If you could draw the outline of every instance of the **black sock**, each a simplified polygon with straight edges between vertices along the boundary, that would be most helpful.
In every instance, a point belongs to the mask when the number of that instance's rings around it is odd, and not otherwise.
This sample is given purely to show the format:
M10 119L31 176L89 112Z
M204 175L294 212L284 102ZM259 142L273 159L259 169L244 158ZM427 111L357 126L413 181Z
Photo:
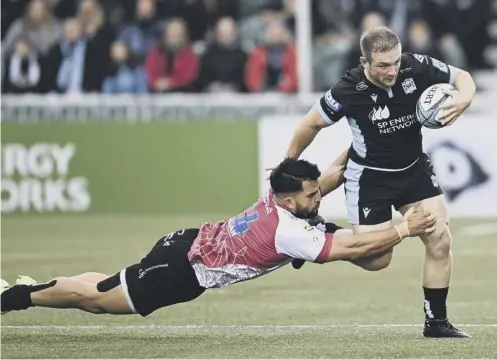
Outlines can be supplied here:
M4 291L1 296L1 311L25 310L26 309L33 306L30 296L31 292L28 285L16 285Z
M34 285L16 285L4 291L1 296L1 311L25 310L26 309L34 306L31 299L31 293L39 291L55 286L57 280L52 280L52 281L45 283Z
M425 300L424 305L425 316L427 320L438 320L447 318L447 312L446 301L448 293L449 288L440 288L436 289L428 288L423 287Z

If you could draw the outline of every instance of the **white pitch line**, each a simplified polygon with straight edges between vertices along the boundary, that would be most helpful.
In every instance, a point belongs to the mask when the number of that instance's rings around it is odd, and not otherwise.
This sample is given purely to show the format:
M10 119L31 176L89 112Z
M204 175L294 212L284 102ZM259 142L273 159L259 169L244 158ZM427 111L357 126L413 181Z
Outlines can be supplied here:
M321 329L344 328L386 328L419 327L424 326L421 324L333 324L329 325L23 325L5 325L0 327L3 329L28 329L39 330L62 329L107 329L111 330L114 329L118 330L131 329L162 329L166 330L195 329ZM493 327L497 328L497 324L457 324L461 327L471 327L476 328Z

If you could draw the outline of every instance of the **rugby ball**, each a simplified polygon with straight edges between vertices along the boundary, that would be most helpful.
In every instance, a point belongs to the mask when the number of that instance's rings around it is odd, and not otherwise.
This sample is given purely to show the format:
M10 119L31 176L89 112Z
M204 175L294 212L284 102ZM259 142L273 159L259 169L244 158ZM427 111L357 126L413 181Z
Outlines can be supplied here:
M440 128L444 126L438 121L438 114L440 106L444 104L446 100L451 97L442 92L442 90L452 91L457 90L452 85L444 83L439 83L429 87L422 93L417 102L416 109L416 116L421 125L427 128L434 129Z

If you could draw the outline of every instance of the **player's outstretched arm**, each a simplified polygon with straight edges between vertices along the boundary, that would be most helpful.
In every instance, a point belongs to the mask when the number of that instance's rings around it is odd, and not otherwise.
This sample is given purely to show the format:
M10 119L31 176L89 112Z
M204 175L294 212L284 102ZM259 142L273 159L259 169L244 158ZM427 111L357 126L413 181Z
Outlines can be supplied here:
M341 260L347 261L382 253L398 244L406 237L414 237L431 233L435 230L435 217L416 208L407 212L402 223L391 227L388 229L359 234L353 234L349 231L345 230L341 230L336 232L333 237L330 253L326 262Z
M338 156L335 160L323 173L319 179L319 186L321 193L322 198L336 189L343 184L344 180L345 164L346 166L347 156L348 150L346 150Z
M322 118L315 105L307 114L304 118L299 124L296 129L286 154L286 157L291 158L298 159L302 153L312 142L320 130L330 125Z

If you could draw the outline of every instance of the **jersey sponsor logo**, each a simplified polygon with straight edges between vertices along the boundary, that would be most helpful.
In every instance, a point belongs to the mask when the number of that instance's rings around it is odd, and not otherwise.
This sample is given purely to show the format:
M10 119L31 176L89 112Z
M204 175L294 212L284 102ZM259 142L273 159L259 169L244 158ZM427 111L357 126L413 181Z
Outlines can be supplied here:
M409 94L415 91L417 88L413 79L411 78L407 78L402 82L402 86L405 93L408 94Z
M166 268L168 267L168 263L164 263L166 264L160 264L144 269L139 269L138 274L139 272L138 278L141 279L149 272L160 268Z
M379 94L371 94L370 96L375 103L376 103L378 95Z
M368 85L364 82L360 82L356 85L356 89L359 91L362 91L367 89L368 87Z
M432 62L433 66L443 72L448 73L449 71L448 66L444 63L436 59L432 58Z
M425 56L424 55L414 54L413 56L421 63L423 63L425 59Z
M341 104L333 98L331 94L331 90L328 90L325 95L325 101L328 106L333 110L336 112L337 112L342 108L342 104Z
M402 69L401 68L400 73L408 72L412 70L412 68L410 67L406 67L408 68Z
M389 118L390 116L390 112L387 106L386 105L382 108L380 105L377 109L375 106L369 114L369 119L373 121L381 120L385 120Z
M394 133L399 130L405 129L410 127L414 124L418 123L416 119L416 113L412 114L393 119L373 122L377 125L380 134L389 134Z

